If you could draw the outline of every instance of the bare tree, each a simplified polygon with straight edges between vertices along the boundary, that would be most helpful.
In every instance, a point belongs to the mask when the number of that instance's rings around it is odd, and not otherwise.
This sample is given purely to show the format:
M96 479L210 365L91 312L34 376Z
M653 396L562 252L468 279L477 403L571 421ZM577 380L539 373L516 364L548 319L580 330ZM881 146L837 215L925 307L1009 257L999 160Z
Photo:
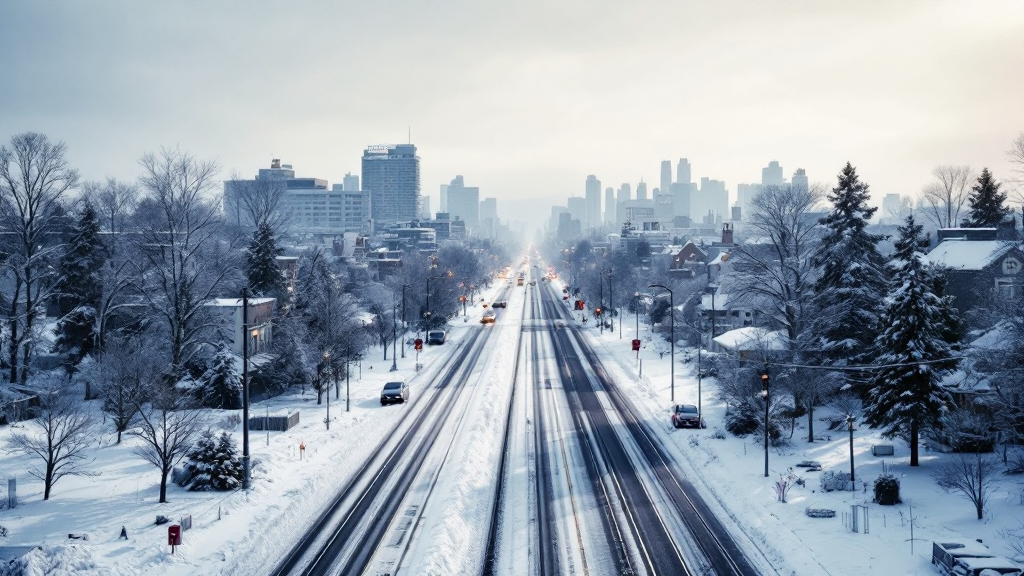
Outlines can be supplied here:
M925 208L925 215L939 228L953 228L959 226L960 218L960 213L966 203L971 191L971 187L976 177L975 172L967 165L940 165L932 170L933 181L925 186L922 192L922 198Z
M1009 181L1014 187L1016 191L1014 199L1024 205L1024 132L1021 132L1019 136L1015 139L1007 153L1008 158L1011 164L1011 174Z
M229 222L238 226L250 227L257 229L267 224L274 232L277 237L290 220L292 214L285 206L284 199L286 192L285 181L275 179L264 179L246 180L236 173L232 173L230 199L225 199L226 216Z
M77 184L78 174L65 160L66 147L63 142L51 143L45 135L30 132L14 135L9 146L0 147L0 228L6 232L0 241L4 253L3 270L10 277L7 290L10 381L26 382L33 350L33 335L39 306L48 298L53 282L53 260L59 256L60 246L56 233L59 216L62 212L61 202L66 193Z
M973 456L961 453L956 454L950 460L940 464L939 468L933 473L933 477L938 485L946 491L958 491L975 505L978 520L983 519L983 514L990 492L992 481L998 465L998 461L990 455L983 455L979 452Z
M204 428L206 424L201 412L190 405L186 398L161 385L150 386L152 397L150 402L138 405L138 416L136 426L132 429L131 434L141 439L143 443L135 448L135 453L158 468L161 474L159 503L166 502L167 479L172 469L187 455L194 441Z
M221 222L217 205L208 198L218 184L215 179L217 168L213 161L201 161L179 150L163 149L159 155L146 154L139 160L144 172L139 181L148 195L139 211L146 212L150 221L142 223L140 252L143 256L143 268L140 272L142 295L162 320L170 346L171 378L175 379L182 374L185 364L200 350L202 333L212 326L205 305L232 272L238 273L239 268L228 265L230 254L218 238Z
M83 196L90 199L96 207L98 212L103 215L103 224L110 235L111 242L109 248L113 247L112 243L117 234L123 231L128 217L133 213L139 199L140 192L138 186L133 183L120 181L113 178L107 178L105 182L86 182L83 186Z
M12 435L11 444L14 450L35 456L42 461L42 465L31 469L29 473L44 482L44 501L49 499L53 485L64 476L83 474L84 453L88 446L91 438L90 431L93 421L91 414L85 410L83 404L69 394L41 395L41 404L38 410L38 417L29 422L30 432L18 432Z
M99 383L103 402L102 409L111 419L117 434L117 443L121 443L122 435L135 423L145 391L150 384L158 380L160 373L160 362L157 356L151 353L155 346L147 339L134 337L112 339L97 358L95 376Z

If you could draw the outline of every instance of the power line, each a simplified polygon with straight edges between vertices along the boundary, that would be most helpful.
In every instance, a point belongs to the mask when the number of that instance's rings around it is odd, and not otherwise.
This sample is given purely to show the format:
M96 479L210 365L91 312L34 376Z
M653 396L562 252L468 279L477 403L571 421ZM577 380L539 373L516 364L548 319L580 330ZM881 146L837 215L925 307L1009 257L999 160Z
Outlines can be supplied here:
M841 366L811 365L777 362L766 362L767 365L780 367L797 368L816 370L837 371L863 371L890 368L914 366L924 364L934 364L967 359L967 356L958 356L937 359L888 364L877 364L859 365Z

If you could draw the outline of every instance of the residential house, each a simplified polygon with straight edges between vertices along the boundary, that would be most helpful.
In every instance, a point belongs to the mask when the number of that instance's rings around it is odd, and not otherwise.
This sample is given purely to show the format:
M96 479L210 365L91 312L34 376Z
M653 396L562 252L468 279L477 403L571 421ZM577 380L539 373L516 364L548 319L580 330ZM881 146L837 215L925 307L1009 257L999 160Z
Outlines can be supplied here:
M243 338L248 338L248 351L250 356L266 352L272 341L272 319L276 304L276 298L249 298L247 309L247 328L243 323L243 313L242 298L218 298L207 303L215 316L216 329L222 341L228 344L233 353L240 356L243 350Z
M945 238L928 255L928 260L947 269L947 292L954 297L954 305L962 315L967 315L971 309L993 297L1002 299L1019 298L1024 292L1024 255L1019 242L994 240L995 229L991 229L993 238L981 240L961 238Z

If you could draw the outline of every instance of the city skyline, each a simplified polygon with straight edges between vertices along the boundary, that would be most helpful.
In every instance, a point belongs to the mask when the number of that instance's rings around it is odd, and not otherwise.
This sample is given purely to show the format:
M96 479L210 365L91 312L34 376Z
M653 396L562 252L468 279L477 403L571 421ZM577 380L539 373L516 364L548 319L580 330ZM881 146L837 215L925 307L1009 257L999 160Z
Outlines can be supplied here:
M886 194L917 195L938 164L967 164L978 170L987 165L1000 181L1009 175L1005 152L1024 127L1024 35L1024 3L998 0L981 4L962 1L852 5L840 2L757 2L730 4L642 2L593 10L573 1L542 13L540 2L495 6L468 4L312 4L281 9L275 4L167 6L157 5L3 3L0 13L0 70L9 81L0 95L0 138L31 130L67 144L69 159L85 179L135 179L141 154L175 146L221 165L221 180L268 166L272 158L285 158L302 171L337 184L348 173L360 173L360 152L376 143L414 143L421 155L423 191L439 207L438 185L461 173L501 203L502 218L521 219L540 197L553 205L584 190L589 173L605 183L660 186L661 160L689 159L694 182L703 177L723 181L734 199L738 184L760 182L760 169L776 159L788 172L801 167L817 182L830 185L848 160L870 186L876 206Z

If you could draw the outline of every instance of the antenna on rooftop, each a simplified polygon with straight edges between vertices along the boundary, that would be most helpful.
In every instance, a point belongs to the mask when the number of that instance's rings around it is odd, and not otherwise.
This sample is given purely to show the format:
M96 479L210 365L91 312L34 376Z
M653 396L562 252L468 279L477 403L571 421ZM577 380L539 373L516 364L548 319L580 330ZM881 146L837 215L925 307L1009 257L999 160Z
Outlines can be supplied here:
M408 129L408 142L411 146L411 126L409 126Z

